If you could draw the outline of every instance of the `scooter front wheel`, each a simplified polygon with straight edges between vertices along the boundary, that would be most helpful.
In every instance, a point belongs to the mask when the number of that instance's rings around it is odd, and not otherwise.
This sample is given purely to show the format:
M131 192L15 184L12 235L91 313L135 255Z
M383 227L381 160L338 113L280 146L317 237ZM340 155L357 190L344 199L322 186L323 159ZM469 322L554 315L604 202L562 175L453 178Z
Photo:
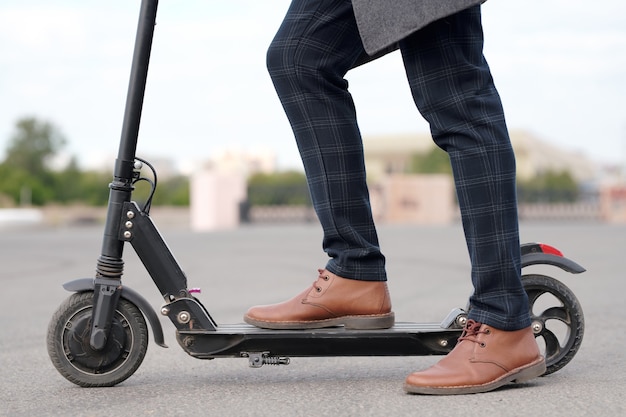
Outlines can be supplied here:
M112 319L110 332L105 347L101 350L94 350L90 345L90 338L93 308L93 291L74 293L64 301L54 314L48 327L47 340L48 352L54 366L67 380L83 387L102 387L113 386L127 379L138 369L146 354L148 342L148 332L145 320L139 309L133 303L121 298Z
M584 317L579 301L571 290L561 282L548 276L536 274L522 275L522 282L529 298L530 314L532 322L531 326L539 345L545 357L547 370L544 375L556 372L570 362L576 354L582 342L584 331Z

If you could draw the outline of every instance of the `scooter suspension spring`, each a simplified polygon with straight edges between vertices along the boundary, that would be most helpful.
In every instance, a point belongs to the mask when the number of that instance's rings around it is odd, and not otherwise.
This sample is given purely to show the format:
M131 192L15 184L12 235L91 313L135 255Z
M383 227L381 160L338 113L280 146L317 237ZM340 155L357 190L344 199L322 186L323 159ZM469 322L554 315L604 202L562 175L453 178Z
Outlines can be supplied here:
M101 256L97 261L96 272L96 276L99 277L111 279L120 279L123 274L124 265L124 261L119 259L114 259Z
M264 364L271 365L285 365L289 364L290 360L290 359L286 357L271 356L269 357L265 357L264 360Z
M290 363L290 359L287 357L269 356L268 352L251 352L241 354L248 357L249 361L249 366L255 368L259 368L265 365L287 365Z

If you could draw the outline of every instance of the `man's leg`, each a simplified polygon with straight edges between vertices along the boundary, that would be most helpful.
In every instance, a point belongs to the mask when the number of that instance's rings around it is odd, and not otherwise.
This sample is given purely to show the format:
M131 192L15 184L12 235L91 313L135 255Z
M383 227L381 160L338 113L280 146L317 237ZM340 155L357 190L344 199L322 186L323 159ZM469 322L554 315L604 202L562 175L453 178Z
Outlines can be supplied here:
M501 102L482 52L482 33L479 8L475 7L434 23L400 43L401 49L414 99L420 111L430 124L433 139L450 157L472 269L471 275L475 291L471 298L471 319L505 330L518 330L530 325L527 297L520 281L521 270L515 177L516 173L515 159L509 138Z
M345 0L297 0L292 2L286 17L268 51L267 60L268 68L279 97L292 126L305 169L314 206L324 231L323 247L331 258L326 268L335 274L361 280L385 280L384 258L380 251L371 212L366 182L362 143L353 102L344 76L362 54L363 49L350 2Z
M403 41L400 45L413 97L420 111L430 124L433 139L450 157L472 269L473 294L470 299L469 323L464 336L453 352L431 369L409 375L406 387L409 392L440 394L479 392L490 390L511 381L531 378L542 373L545 367L531 331L527 296L522 286L515 178L516 171L514 154L510 142L500 99L482 52L483 44L480 10L477 6L431 24ZM478 357L482 363L473 362Z
M366 180L361 136L357 125L355 108L344 75L364 53L350 0L294 0L268 51L267 58L268 69L277 92L293 130L303 162L314 207L323 228L323 249L330 257L325 270L320 271L318 281L303 293L286 302L269 306L252 307L244 317L247 322L261 327L278 328L307 328L343 325L350 327L369 328L390 327L394 323L386 284L385 261L380 249L371 211Z

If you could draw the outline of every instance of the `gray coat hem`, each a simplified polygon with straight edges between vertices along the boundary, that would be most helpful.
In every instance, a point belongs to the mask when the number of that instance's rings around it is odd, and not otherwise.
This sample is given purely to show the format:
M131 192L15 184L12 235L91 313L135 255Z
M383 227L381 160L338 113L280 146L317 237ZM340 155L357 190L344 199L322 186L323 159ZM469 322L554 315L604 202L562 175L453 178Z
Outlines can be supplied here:
M432 22L460 11L477 4L482 3L486 0L352 0L353 7L357 24L365 50L368 54L373 56L391 47L399 41Z

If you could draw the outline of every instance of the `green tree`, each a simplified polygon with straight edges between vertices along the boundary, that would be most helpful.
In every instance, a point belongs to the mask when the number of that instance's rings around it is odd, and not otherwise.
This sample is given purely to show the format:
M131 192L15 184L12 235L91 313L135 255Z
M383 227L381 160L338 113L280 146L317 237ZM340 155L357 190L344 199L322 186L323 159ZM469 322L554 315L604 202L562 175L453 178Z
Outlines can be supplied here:
M66 143L65 139L58 129L50 123L45 121L41 121L33 117L28 117L17 120L15 132L9 141L9 145L6 152L6 164L11 167L15 167L23 169L35 176L47 175L50 171L48 165L50 161Z
M157 188L152 201L152 206L188 206L190 201L189 180L188 176L178 175L158 181ZM133 199L139 202L144 203L147 199L151 190L151 186L146 181L140 181L135 184L135 189L133 193Z
M111 174L109 173L94 171L82 171L78 165L76 158L72 158L67 166L62 170L52 174L54 181L52 198L55 202L63 204L82 203L95 206L106 205L108 198L109 190L108 185L111 181Z
M43 205L51 202L65 204L80 203L97 206L107 205L109 193L108 185L111 181L111 172L82 171L73 157L64 169L55 171L50 168L49 163L57 154L67 141L53 124L32 117L21 119L16 122L15 132L10 138L5 160L0 165L0 204L8 206L21 202L37 205ZM189 179L183 175L159 181L158 188L153 201L153 205L171 205L184 206L189 205ZM151 187L144 181L136 183L136 191L132 198L140 202L147 200Z
M311 205L310 196L305 175L303 173L295 171L287 171L269 174L260 173L254 175L248 179L248 203L251 205Z
M15 133L10 137L5 159L0 166L0 193L11 198L14 202L31 203L37 205L42 205L54 198L54 176L48 165L50 161L65 144L65 139L57 128L48 122L38 120L32 117L19 119L16 123ZM28 196L26 202L24 196Z
M452 174L452 172L448 154L439 147L433 147L431 150L425 153L419 153L412 156L410 167L410 173L429 174Z
M95 171L84 171L80 173L77 185L77 192L75 193L73 201L81 202L88 205L97 206L103 206L107 204L109 195L109 189L108 185L111 181L111 173Z
M76 201L79 197L78 191L80 187L77 186L77 183L82 174L78 166L76 159L72 158L66 168L59 172L53 173L54 185L54 200L61 203L66 203Z
M20 203L25 204L43 205L51 199L53 195L53 190L44 184L41 180L22 168L11 167L4 163L0 165L0 195L4 196L3 200L10 200L14 204Z
M579 188L578 184L569 171L555 171L549 170L538 174L532 179L518 182L518 197L520 202L544 202L548 203L565 202L573 202L577 200L579 195Z

